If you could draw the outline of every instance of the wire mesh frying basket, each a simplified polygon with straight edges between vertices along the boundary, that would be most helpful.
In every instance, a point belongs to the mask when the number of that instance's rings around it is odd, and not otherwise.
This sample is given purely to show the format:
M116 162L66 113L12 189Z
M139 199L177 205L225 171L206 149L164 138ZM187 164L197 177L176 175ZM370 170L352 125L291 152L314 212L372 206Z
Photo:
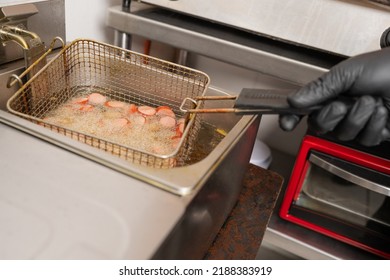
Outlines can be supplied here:
M57 132L89 145L100 149L131 162L159 168L167 168L183 165L185 159L190 153L200 127L200 119L195 115L187 116L179 109L184 98L204 95L209 83L209 78L206 74L199 71L162 60L106 44L86 39L78 39L66 46L43 68L16 92L8 101L7 108L12 113ZM138 106L143 105L155 107L162 106L170 106L177 117L186 118L188 122L177 148L171 153L162 155L145 151L136 147L129 147L118 143L108 138L103 138L71 129L64 126L48 122L44 119L48 114L71 99L79 96L84 93L91 93L98 92L112 100L128 103L132 103Z

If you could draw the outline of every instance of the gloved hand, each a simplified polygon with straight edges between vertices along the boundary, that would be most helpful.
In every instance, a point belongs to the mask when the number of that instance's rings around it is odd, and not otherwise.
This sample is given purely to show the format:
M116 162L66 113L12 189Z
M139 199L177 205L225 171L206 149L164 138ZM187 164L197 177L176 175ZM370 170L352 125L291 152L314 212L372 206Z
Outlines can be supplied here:
M311 129L320 134L330 133L338 139L343 141L356 140L363 145L368 146L377 145L385 139L390 137L390 123L389 119L390 111L390 47L350 58L331 68L326 74L308 84L288 97L288 101L291 106L301 108L314 105L325 104L321 109L310 114L308 118L308 124ZM280 115L279 122L282 129L289 131L295 128L302 116L290 115Z

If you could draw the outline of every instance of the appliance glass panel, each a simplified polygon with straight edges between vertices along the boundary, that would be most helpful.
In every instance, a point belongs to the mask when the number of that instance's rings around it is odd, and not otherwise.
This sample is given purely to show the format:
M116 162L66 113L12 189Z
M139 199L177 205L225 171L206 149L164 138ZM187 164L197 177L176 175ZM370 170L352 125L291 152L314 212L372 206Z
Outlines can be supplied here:
M364 244L367 244L382 251L390 253L390 198L388 194L389 190L390 176L352 163L317 152L312 151L307 162L307 170L301 187L296 194L296 198L290 208L290 213L295 216ZM359 177L345 170L362 169L356 173Z

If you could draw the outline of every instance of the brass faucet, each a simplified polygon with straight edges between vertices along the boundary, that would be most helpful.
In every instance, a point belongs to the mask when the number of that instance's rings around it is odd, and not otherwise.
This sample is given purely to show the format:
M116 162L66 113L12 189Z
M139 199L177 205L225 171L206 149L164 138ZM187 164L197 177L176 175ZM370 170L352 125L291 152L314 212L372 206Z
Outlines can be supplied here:
M26 29L28 17L39 12L33 4L22 4L20 5L10 6L4 7L0 7L0 39L1 47L5 48L8 43L13 42L20 46L23 50L23 54L25 62L25 67L27 68L31 65L40 57L45 53L45 45L37 34ZM29 78L42 68L46 63L46 58L45 60L40 61L38 67L34 67L33 71L29 73Z
M36 33L29 31L17 26L9 25L5 25L1 27L0 32L0 39L3 44L5 44L9 41L11 41L15 42L21 46L24 50L27 50L41 43L41 41L39 37ZM26 37L30 37L30 40L26 41Z

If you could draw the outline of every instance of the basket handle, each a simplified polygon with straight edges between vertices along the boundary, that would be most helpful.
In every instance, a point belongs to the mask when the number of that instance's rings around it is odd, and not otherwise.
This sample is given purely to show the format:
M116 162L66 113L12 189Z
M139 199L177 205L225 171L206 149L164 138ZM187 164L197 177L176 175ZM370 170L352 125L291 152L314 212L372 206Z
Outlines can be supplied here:
M21 88L23 85L22 78L28 74L34 67L52 51L56 42L56 41L60 41L62 46L60 47L63 48L64 48L65 44L62 38L60 37L55 37L52 41L50 45L48 50L41 56L32 64L27 68L26 68L24 72L22 72L19 76L15 74L12 74L8 80L7 84L7 88L9 88L13 86L17 81L19 84Z

